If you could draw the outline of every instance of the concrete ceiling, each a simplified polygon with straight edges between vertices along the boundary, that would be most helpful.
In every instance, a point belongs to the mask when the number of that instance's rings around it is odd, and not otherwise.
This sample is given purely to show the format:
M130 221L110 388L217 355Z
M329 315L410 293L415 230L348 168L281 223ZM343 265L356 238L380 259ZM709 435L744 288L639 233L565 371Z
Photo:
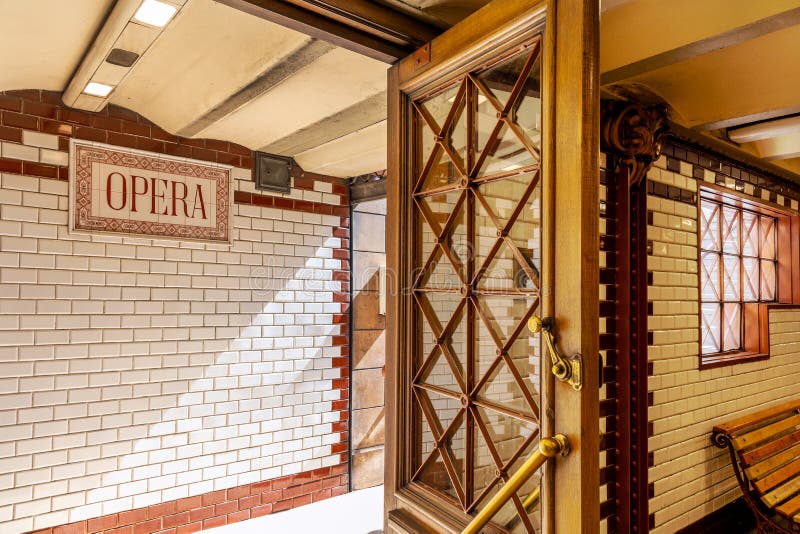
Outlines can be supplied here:
M0 0L0 90L41 89L60 91L66 86L110 8L114 0L72 0L68 2L57 0Z
M163 31L130 20L141 0L0 0L0 90L37 89L64 91L67 104L93 111L111 103L136 111L171 133L184 136L228 140L253 149L293 157L305 170L345 177L381 170L386 166L386 76L387 64L296 31L213 0L163 0L174 4L178 12ZM383 4L443 30L485 4L489 0L386 0ZM114 46L141 54L131 68L114 67L104 60ZM81 93L89 80L115 86L109 97L99 98Z
M305 170L351 177L381 169L386 166L386 64L211 0L171 0L180 10L164 31L152 32L142 54L106 100L138 112L170 132L189 137L208 137L234 141L250 148L294 157ZM674 122L726 139L730 130L800 113L800 65L793 51L800 50L800 8L796 0L671 0L665 10L665 0L603 0L601 18L601 83L608 92L635 91L653 96L669 106ZM114 12L126 5L125 23L139 0L0 0L0 90L27 89L64 90L92 56L93 42L109 25ZM443 30L486 4L488 0L375 0ZM743 149L795 171L800 168L800 131L781 129L773 136L740 143ZM97 66L82 70L94 73Z
M185 136L229 140L253 149L294 157L305 170L347 177L386 168L385 157L353 158L333 164L315 157L322 149L333 154L385 154L385 141L382 137L353 135L385 120L386 64L324 42L210 0L189 0L160 37L132 69L122 85L111 95L110 102L135 110L169 131Z
M180 10L162 32L148 32L152 43L143 45L141 58L126 72L107 99L100 100L82 95L75 105L91 99L91 105L111 103L134 110L168 131L183 136L228 140L250 148L294 157L305 170L347 177L385 169L386 70L390 65L326 43L211 0L173 0ZM113 23L116 10L126 7L120 29L138 6L138 0L29 0L0 0L0 90L23 89L65 90L80 66L102 45L109 49L119 42L116 36L104 37L100 29ZM108 50L100 50L102 67ZM99 72L94 65L86 73Z

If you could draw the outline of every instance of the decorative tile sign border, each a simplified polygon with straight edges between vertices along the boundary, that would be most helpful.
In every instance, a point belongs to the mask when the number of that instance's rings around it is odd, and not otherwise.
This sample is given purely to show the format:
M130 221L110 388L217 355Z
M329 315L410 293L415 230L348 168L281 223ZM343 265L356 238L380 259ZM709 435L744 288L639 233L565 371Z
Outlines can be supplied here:
M231 209L233 198L231 171L232 167L228 166L72 139L70 143L70 230L78 232L97 232L141 236L221 242L231 242Z

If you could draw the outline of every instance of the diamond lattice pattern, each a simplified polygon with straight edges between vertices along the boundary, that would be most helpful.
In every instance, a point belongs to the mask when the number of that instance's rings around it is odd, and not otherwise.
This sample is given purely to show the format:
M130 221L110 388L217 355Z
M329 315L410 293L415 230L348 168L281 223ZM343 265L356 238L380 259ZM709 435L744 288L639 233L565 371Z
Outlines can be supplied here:
M434 95L412 103L414 134L415 275L412 299L417 331L412 385L413 411L418 431L413 480L426 486L469 513L478 509L508 480L508 475L534 449L539 438L539 338L528 331L526 321L539 307L539 271L541 260L541 194L539 160L541 147L540 46L538 39L520 53L464 76ZM535 476L494 520L512 532L537 532L539 525L538 510L525 511L521 503L539 481Z

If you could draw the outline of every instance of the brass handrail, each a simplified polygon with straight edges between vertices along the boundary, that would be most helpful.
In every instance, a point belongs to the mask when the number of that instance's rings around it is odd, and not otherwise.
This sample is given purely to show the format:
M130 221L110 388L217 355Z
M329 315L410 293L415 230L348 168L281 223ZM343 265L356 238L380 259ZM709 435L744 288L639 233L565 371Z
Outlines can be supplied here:
M534 506L538 501L540 496L540 486L536 486L526 498L523 502L523 508L528 512L530 512Z
M522 465L476 515L462 532L462 534L477 534L500 510L535 472L549 459L558 455L565 456L569 453L570 448L568 439L562 434L557 434L551 438L542 438L537 449ZM534 490L525 501L528 507L538 498L538 491Z

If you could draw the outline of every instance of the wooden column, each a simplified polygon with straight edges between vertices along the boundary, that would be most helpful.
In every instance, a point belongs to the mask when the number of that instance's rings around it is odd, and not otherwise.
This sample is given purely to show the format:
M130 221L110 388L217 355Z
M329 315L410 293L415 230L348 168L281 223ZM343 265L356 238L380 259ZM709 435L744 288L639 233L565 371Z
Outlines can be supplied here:
M592 534L599 531L599 207L599 75L598 71L599 27L599 3L580 0L556 0L552 25L557 43L554 65L554 138L546 141L553 151L553 167L545 172L545 178L553 180L553 188L543 187L543 191L553 191L553 197L544 199L545 209L552 210L554 240L544 240L554 244L553 262L544 261L544 265L554 265L554 272L549 274L543 287L543 312L554 317L561 347L565 354L582 353L584 365L583 388L579 391L573 390L567 383L552 383L555 409L554 430L568 436L573 448L569 456L554 463L557 481L553 490L555 512L552 525L546 525L545 531Z
M615 369L618 383L617 396L617 440L618 456L617 503L620 532L648 532L648 524L647 371L648 367L647 354L647 244L646 172L660 155L666 120L665 111L661 108L644 108L640 105L617 101L604 101L602 108L601 146L607 157L607 171L609 175L609 189L613 188L618 200L617 241L617 317L618 355Z

